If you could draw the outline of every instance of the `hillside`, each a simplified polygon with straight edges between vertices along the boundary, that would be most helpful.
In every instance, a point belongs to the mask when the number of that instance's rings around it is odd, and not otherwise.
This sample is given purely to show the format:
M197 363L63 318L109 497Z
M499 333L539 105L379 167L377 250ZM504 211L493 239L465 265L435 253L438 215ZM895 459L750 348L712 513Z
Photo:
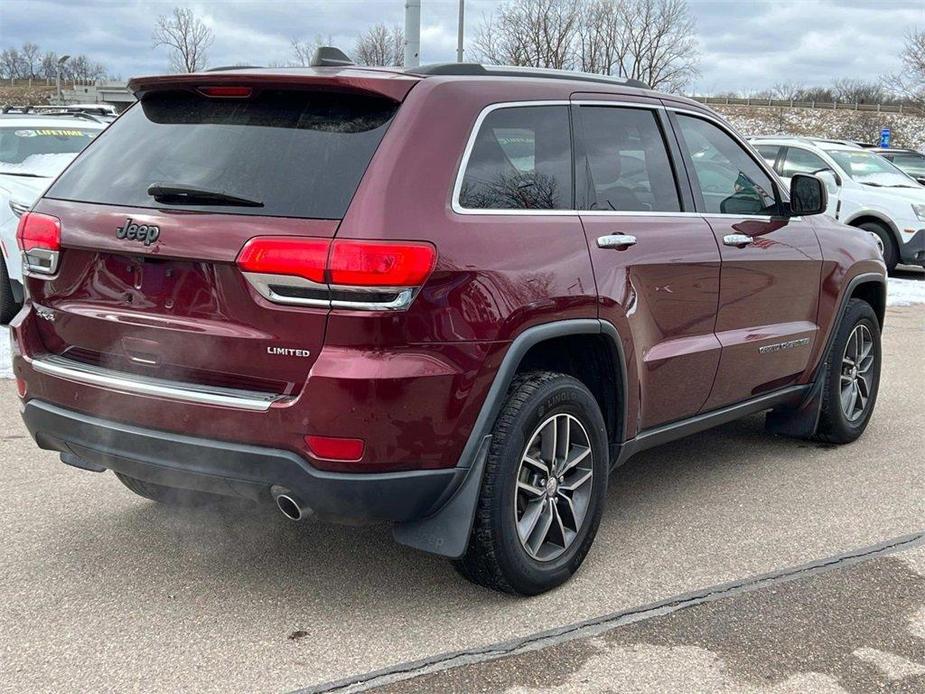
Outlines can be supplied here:
M925 117L917 115L863 111L798 108L789 108L712 104L709 106L724 115L742 133L748 135L782 134L800 136L812 136L878 143L881 127L891 127L893 136L893 146L908 147L925 151Z

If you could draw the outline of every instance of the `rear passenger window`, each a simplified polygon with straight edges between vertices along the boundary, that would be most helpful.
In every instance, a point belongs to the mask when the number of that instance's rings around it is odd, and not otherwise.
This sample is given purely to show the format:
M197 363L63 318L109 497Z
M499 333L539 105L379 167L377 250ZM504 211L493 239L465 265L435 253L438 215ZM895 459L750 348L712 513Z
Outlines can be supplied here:
M785 177L791 177L797 173L813 173L830 168L822 159L813 153L801 148L793 147L789 147L786 155L781 174Z
M572 209L572 174L569 115L567 106L504 107L490 112L482 123L466 166L459 194L459 205L469 209Z
M703 119L679 114L678 118L683 142L687 149L693 168L693 183L702 196L705 213L740 215L773 215L778 211L773 182L742 146L720 128Z
M663 137L654 112L646 109L599 106L582 106L577 109L577 163L576 172L579 210L627 211L680 211L680 201L672 169Z
M776 145L756 145L755 148L765 161L769 167L774 168L779 153L780 147Z

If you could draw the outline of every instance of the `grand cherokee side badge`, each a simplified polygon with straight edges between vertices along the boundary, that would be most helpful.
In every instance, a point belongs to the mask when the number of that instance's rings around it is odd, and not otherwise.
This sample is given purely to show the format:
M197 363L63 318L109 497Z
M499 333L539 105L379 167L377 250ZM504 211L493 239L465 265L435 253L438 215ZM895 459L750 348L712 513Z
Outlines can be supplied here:
M158 240L160 233L159 227L155 225L140 225L133 222L131 218L126 218L124 224L116 229L116 238L121 239L132 240L142 242L145 246L149 246Z

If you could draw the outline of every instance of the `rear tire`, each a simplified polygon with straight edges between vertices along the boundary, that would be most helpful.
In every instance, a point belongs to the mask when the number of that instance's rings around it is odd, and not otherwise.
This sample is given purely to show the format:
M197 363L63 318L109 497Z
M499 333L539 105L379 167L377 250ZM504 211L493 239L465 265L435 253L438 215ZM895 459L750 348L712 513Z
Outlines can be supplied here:
M13 319L22 306L14 299L11 281L9 277L5 262L0 257L0 325L6 325Z
M815 438L828 443L844 444L856 440L865 430L875 406L879 387L881 360L881 339L878 319L872 307L865 301L858 299L850 299L825 364L821 411Z
M535 596L567 581L581 565L595 537L605 501L609 464L606 428L598 403L584 384L570 376L549 372L533 372L520 375L514 380L493 431L472 533L465 555L454 563L460 574L476 584L510 593Z
M175 506L212 506L230 502L231 497L166 486L135 478L116 472L116 476L122 484L134 493L144 498L163 504Z
M875 222L865 222L858 227L877 237L882 248L883 257L888 273L892 274L895 269L899 259L898 249L895 240L891 231L883 225Z

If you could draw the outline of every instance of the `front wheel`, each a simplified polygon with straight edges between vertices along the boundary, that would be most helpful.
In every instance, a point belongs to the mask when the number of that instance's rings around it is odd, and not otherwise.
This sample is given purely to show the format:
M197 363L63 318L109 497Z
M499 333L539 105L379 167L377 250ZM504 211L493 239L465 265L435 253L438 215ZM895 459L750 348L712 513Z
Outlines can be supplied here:
M883 225L873 222L867 222L860 225L860 228L865 231L874 238L877 244L885 263L888 273L892 273L895 269L899 259L899 252L891 231Z
M873 411L878 396L881 362L881 338L878 319L871 306L866 302L859 299L850 299L825 364L822 408L815 437L826 442L843 444L856 440L865 430Z
M536 595L564 583L580 567L596 535L605 499L609 466L606 430L598 403L583 383L570 376L549 372L532 372L516 377L495 426L483 478L474 527L465 555L454 565L463 576L478 584L498 590L525 595Z

